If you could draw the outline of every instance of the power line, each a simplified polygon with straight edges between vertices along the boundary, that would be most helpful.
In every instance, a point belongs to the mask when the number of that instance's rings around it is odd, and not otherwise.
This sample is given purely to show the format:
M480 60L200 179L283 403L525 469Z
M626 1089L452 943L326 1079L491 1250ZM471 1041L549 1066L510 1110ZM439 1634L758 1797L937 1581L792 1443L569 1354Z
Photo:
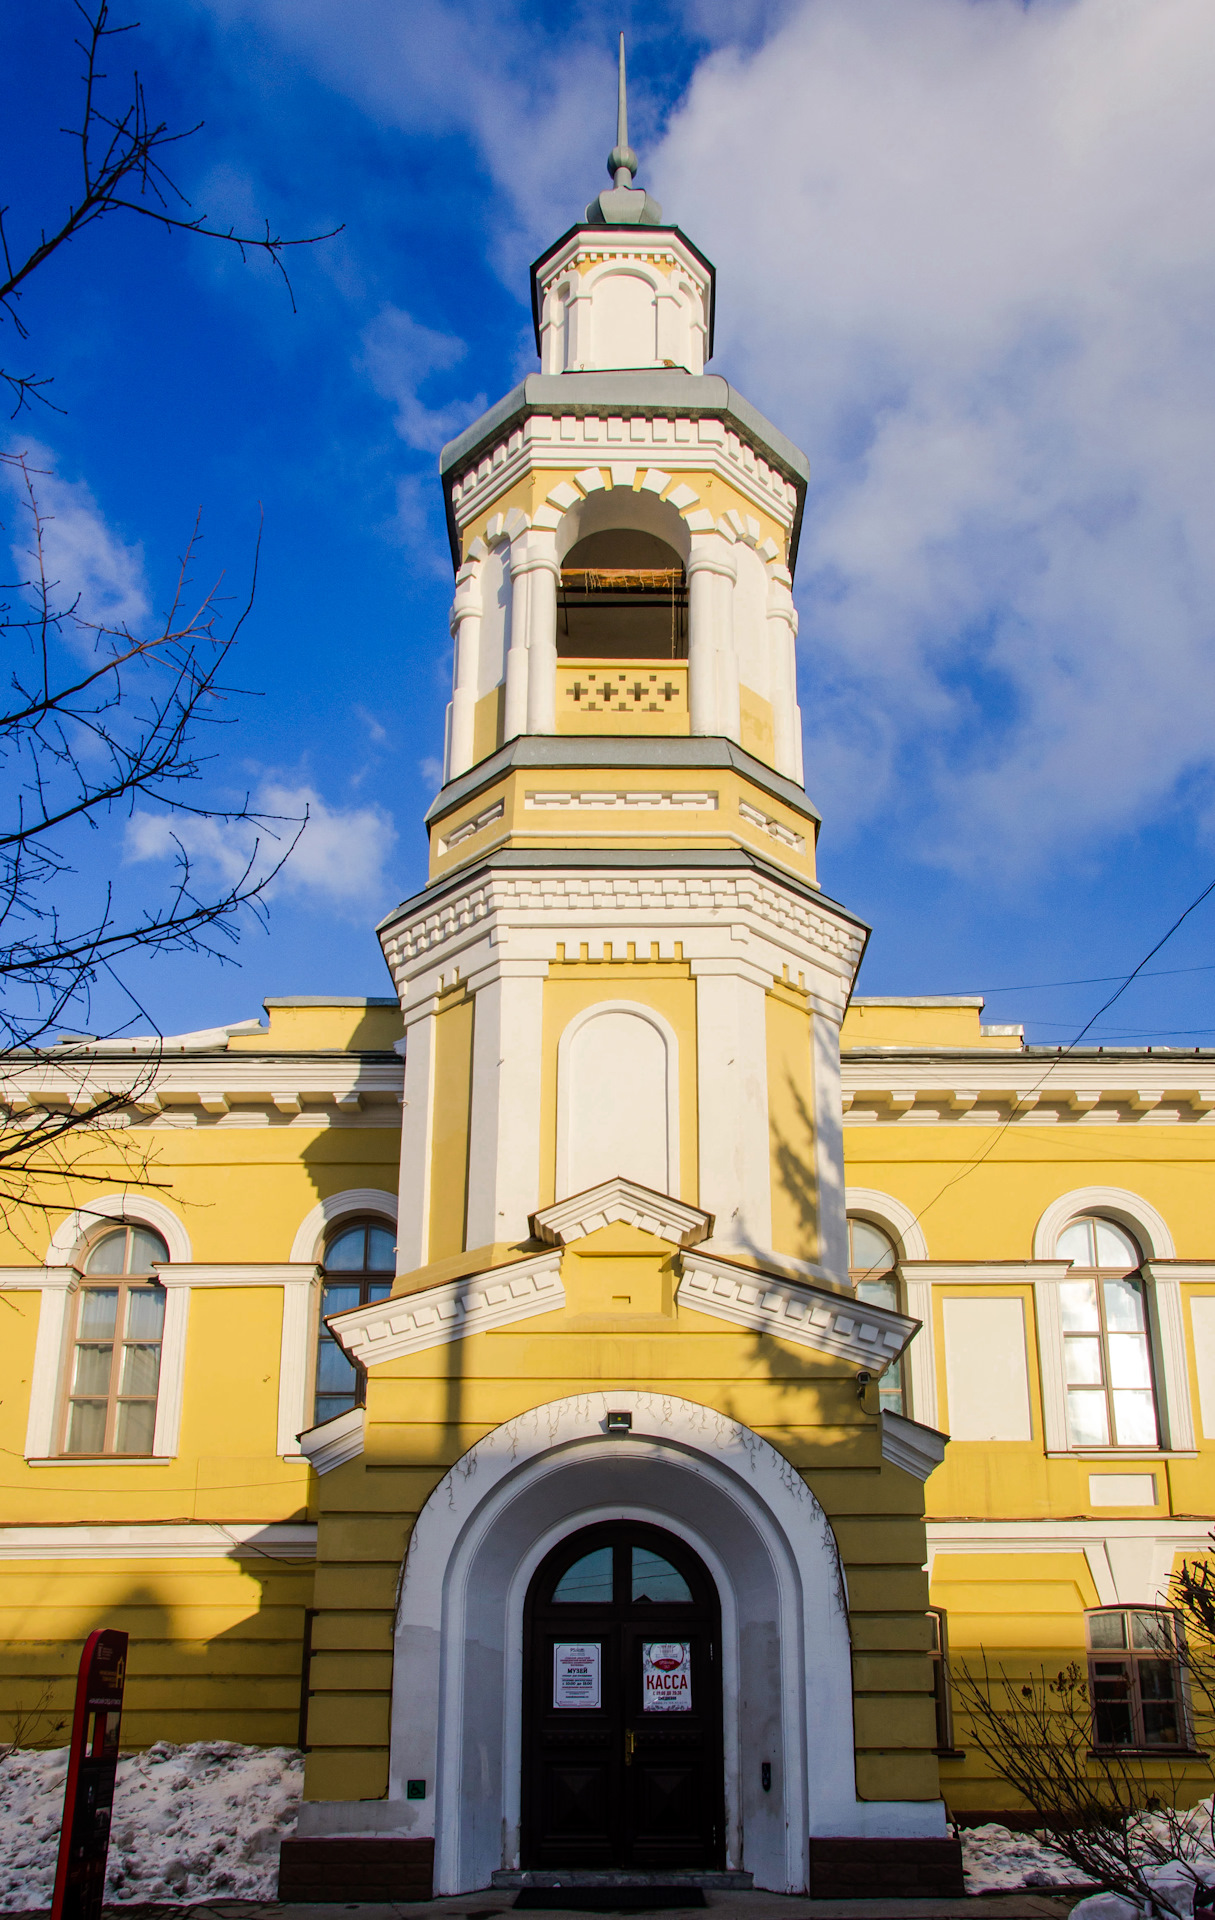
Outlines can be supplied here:
M1093 984L1108 984L1123 980L1124 975L1099 976L1053 982L994 987L973 987L955 990L939 997L960 997L989 996L994 994L1046 990ZM1215 962L1184 968L1155 970L1146 973L1139 969L1133 977L1148 978L1171 977L1215 970Z

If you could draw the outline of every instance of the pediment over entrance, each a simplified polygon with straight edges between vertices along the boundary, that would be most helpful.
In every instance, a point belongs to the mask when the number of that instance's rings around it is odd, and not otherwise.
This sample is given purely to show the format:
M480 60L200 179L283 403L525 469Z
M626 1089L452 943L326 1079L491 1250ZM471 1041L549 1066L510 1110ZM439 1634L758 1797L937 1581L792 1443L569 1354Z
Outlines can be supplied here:
M536 1212L531 1221L534 1236L551 1246L564 1246L614 1223L624 1223L686 1250L712 1235L714 1221L712 1214L618 1176Z

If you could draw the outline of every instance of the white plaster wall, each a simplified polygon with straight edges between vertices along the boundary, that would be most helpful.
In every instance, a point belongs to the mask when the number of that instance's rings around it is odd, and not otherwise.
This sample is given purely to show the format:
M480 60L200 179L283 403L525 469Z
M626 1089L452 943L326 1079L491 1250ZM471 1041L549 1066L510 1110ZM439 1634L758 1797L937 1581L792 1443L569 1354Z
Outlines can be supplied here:
M591 339L589 355L584 355L582 363L603 368L652 367L657 360L655 291L650 281L635 273L626 271L608 271L595 283L591 303Z
M948 1298L943 1302L949 1433L955 1441L1027 1441L1032 1438L1024 1312L1021 1298Z
M753 549L740 543L733 550L736 568L733 625L740 681L768 701L773 699L773 680L768 623L769 577L764 563Z
M668 1060L668 1041L656 1023L640 1012L610 1007L583 1020L562 1050L558 1104L560 1136L564 1138L564 1156L559 1152L557 1198L582 1191L620 1174L660 1193L678 1193L678 1177L668 1158L668 1112L678 1064Z
M482 563L480 584L482 605L477 682L477 697L483 696L501 683L505 672L505 657L510 637L510 613L512 586L509 571L509 546L504 542L491 549Z

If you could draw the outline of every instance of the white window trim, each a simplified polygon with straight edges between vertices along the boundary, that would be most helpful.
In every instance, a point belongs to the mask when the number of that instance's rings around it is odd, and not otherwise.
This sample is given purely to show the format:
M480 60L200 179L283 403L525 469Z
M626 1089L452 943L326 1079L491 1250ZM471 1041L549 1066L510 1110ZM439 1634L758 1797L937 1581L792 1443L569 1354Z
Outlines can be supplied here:
M907 1314L922 1322L921 1330L912 1340L904 1358L904 1376L910 1404L906 1411L917 1422L935 1429L939 1417L934 1346L932 1282L900 1271ZM926 1238L912 1210L896 1198L879 1190L848 1186L844 1195L846 1215L869 1220L886 1231L895 1243L901 1270L907 1261L927 1261L929 1256Z
M398 1226L398 1194L387 1189L346 1189L317 1203L299 1225L292 1246L291 1261L302 1270L284 1283L276 1448L281 1459L300 1460L307 1457L299 1442L299 1435L312 1429L321 1261L326 1233L335 1222L358 1215L378 1215Z
M289 1257L291 1263L314 1265L320 1261L327 1229L337 1220L356 1214L377 1214L398 1224L398 1195L393 1190L357 1188L342 1191L319 1202L304 1218L296 1232Z
M1175 1245L1165 1220L1151 1204L1127 1189L1095 1186L1072 1190L1055 1201L1043 1213L1034 1232L1035 1259L1057 1264L1055 1250L1059 1234L1076 1217L1095 1214L1109 1217L1132 1233L1144 1254L1143 1270L1151 1292L1149 1324L1160 1430L1160 1448L1095 1449L1075 1446L1068 1435L1064 1378L1062 1318L1057 1284L1066 1274L1036 1277L1035 1287L1046 1453L1099 1458L1154 1457L1162 1453L1192 1453L1196 1447L1179 1279L1168 1267L1160 1269L1157 1263L1175 1261Z
M142 1459L162 1460L175 1457L179 1443L184 1383L186 1325L188 1320L189 1281L172 1276L171 1263L191 1261L190 1239L181 1221L163 1202L141 1193L118 1192L100 1195L65 1217L51 1237L44 1267L24 1270L19 1280L12 1271L2 1276L4 1286L39 1287L41 1296L30 1391L25 1448L26 1460L38 1463L70 1459L55 1452L55 1425L64 1370L68 1363L67 1334L70 1321L70 1297L81 1287L80 1265L95 1227L107 1221L147 1225L162 1235L170 1251L170 1267L158 1269L167 1294L153 1446L151 1456L113 1456L115 1464L133 1464Z

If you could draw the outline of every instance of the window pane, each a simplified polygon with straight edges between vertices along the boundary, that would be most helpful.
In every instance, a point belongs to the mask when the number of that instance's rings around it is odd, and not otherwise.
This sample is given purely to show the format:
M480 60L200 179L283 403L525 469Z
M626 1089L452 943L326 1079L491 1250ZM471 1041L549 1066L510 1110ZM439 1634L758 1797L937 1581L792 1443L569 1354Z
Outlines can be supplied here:
M322 1288L321 1318L358 1306L361 1301L361 1290L358 1282L346 1282L337 1284L327 1284Z
M317 1394L314 1424L319 1425L330 1419L353 1409L356 1403L354 1390L344 1394Z
M1101 1361L1101 1344L1099 1338L1071 1335L1064 1340L1066 1378L1068 1385L1085 1386L1099 1386L1103 1384Z
M1147 1338L1141 1334L1111 1334L1109 1341L1110 1361L1110 1384L1114 1387L1152 1387Z
M1070 1389L1067 1394L1069 1438L1076 1446L1103 1446L1109 1443L1107 1410L1104 1392Z
M330 1393L353 1394L356 1377L355 1367L337 1343L325 1336L321 1341L318 1352L317 1381L318 1393Z
M109 1344L77 1345L73 1383L73 1394L86 1395L108 1395L111 1375L113 1348Z
M155 1420L155 1401L125 1401L119 1404L115 1442L115 1451L120 1454L150 1455L152 1451Z
M163 1330L166 1293L159 1287L132 1287L127 1294L126 1337L132 1339L159 1339Z
M120 1395L155 1396L157 1390L160 1359L160 1344L139 1344L129 1343L124 1347L119 1389Z
M1121 1662L1095 1660L1091 1663L1092 1691L1096 1742L1100 1745L1129 1745L1133 1743L1130 1678L1126 1665Z
M860 1300L898 1311L897 1283L893 1280L886 1278L869 1278L856 1281L855 1287L856 1297Z
M82 1290L80 1297L78 1328L78 1337L82 1339L106 1339L112 1337L115 1327L118 1289L88 1287Z
M1103 1286L1107 1323L1109 1330L1121 1332L1144 1331L1146 1327L1142 1283L1129 1279L1105 1280Z
M1139 1250L1131 1238L1123 1229L1107 1219L1098 1218L1094 1221L1096 1244L1096 1263L1099 1267L1120 1269L1124 1271L1136 1268L1140 1265L1141 1257Z
M99 1454L103 1451L107 1410L105 1401L74 1401L71 1407L67 1441L67 1452Z
M149 1272L155 1262L167 1262L169 1258L167 1246L161 1236L153 1230L143 1227L132 1227L130 1240L128 1272L134 1273Z
M1060 1259L1071 1259L1077 1266L1090 1267L1096 1264L1092 1222L1085 1217L1070 1223L1058 1237L1056 1244L1056 1257Z
M1124 1648L1126 1644L1126 1616L1120 1612L1093 1613L1089 1617L1089 1645L1094 1648Z
M1172 1652L1176 1644L1175 1633L1175 1620L1173 1614L1152 1610L1135 1611L1130 1617L1132 1629L1132 1645L1138 1649Z
M348 1228L334 1235L326 1245L323 1264L327 1271L348 1271L363 1270L365 1263L366 1229L362 1225Z
M1099 1332L1099 1321L1095 1283L1091 1281L1068 1280L1061 1283L1059 1289L1063 1328L1065 1332Z
M896 1362L880 1377L879 1388L879 1401L881 1410L901 1415L904 1411L904 1395L901 1363Z
M372 1226L367 1231L367 1254L366 1265L369 1270L384 1271L395 1271L395 1232L382 1227Z
M1124 1390L1113 1392L1114 1414L1118 1445L1156 1448L1158 1442L1158 1432L1153 1395L1150 1391Z
M117 1275L125 1271L126 1227L106 1232L91 1248L86 1261L85 1270L88 1274Z
M391 1296L392 1288L392 1280L372 1281L367 1284L367 1297L368 1303L374 1303L385 1299Z
M896 1252L890 1238L878 1228L865 1220L850 1218L849 1225L851 1249L851 1266L855 1269L870 1269L879 1272L896 1265Z
M554 1592L553 1601L564 1603L581 1603L610 1604L613 1596L613 1548L604 1547L580 1558L563 1574Z
M685 1580L669 1562L649 1550L634 1548L632 1552L632 1599L636 1601L647 1600L657 1603L673 1603L692 1604L692 1596Z

